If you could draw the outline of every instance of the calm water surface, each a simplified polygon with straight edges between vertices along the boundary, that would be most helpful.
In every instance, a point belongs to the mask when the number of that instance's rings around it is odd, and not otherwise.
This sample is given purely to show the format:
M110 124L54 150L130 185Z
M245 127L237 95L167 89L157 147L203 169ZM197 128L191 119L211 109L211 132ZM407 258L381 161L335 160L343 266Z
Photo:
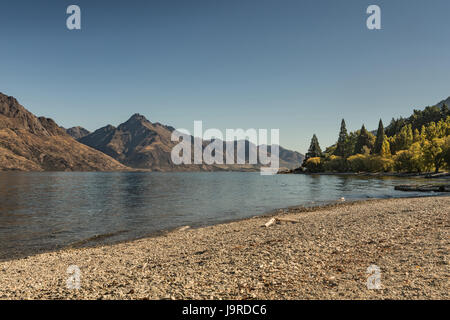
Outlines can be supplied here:
M133 239L150 235L160 231L186 225L199 226L259 215L277 208L299 205L314 205L335 201L343 197L349 200L427 195L423 193L406 193L394 190L394 185L411 183L411 179L389 178L291 175L261 176L257 173L228 172L224 173L0 173L0 260L68 246L93 245Z

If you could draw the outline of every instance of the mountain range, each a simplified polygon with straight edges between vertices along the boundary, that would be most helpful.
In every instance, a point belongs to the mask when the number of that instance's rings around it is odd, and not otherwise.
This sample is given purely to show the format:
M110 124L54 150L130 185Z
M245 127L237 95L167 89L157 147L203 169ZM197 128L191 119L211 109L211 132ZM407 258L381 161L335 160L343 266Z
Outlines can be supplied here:
M47 171L105 171L126 170L127 167L105 154L78 142L69 135L51 119L43 117L37 117L23 107L15 98L0 93L0 170Z
M174 146L179 143L171 140L171 136L175 129L173 127L151 122L142 115L138 114L134 114L130 119L116 127L108 125L78 139L79 142L96 149L108 155L129 167L143 169L150 169L154 171L226 171L231 170L250 171L259 170L260 164L249 164L249 151L258 152L260 147L254 145L247 140L240 144L234 140L234 158L236 163L240 148L245 148L242 153L246 156L242 160L248 164L238 165L218 164L208 165L204 164L200 165L174 165L171 159L171 152ZM289 168L294 168L299 166L303 160L303 155L297 152L288 150L280 147L280 167ZM212 141L203 140L190 136L193 145L194 139L198 139L204 150ZM224 153L220 157L225 160L226 158L226 143L222 141ZM268 151L270 157L270 145ZM193 149L191 153L193 156Z
M261 164L241 164L229 165L223 164L205 165L174 165L171 160L171 150L178 142L171 141L171 135L175 128L158 123L152 123L140 114L135 114L125 122L116 127L108 125L92 132L80 127L65 129L59 126L51 119L43 117L37 117L26 109L13 97L0 93L0 170L47 171L109 171L126 170L179 171L254 171L259 170ZM303 159L303 154L285 149L279 146L280 167L293 168L300 166ZM250 150L256 150L260 147L245 141L242 145L235 141L235 160L237 156L237 150L244 145L246 161ZM204 149L211 141L200 141ZM191 137L192 140L200 138ZM271 148L268 146L269 153Z

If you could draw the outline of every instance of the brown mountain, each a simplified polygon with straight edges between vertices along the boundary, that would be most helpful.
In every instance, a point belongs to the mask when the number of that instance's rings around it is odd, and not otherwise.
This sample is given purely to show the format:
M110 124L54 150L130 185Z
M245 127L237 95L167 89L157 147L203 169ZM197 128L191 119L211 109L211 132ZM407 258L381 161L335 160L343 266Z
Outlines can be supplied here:
M81 138L90 134L90 131L89 131L82 127L78 126L77 127L73 127L68 129L66 129L66 133L73 137L73 138L77 140Z
M67 171L99 171L124 170L129 169L107 155L76 141L51 119L42 117L37 117L20 105L15 98L0 93L0 170Z
M252 165L248 164L240 165L174 165L171 160L171 154L172 148L178 143L171 141L172 132L176 129L172 127L163 125L159 123L152 123L143 116L139 114L135 114L128 121L116 127L109 125L99 129L88 135L79 139L80 142L105 153L127 166L135 168L148 169L159 171L194 171L198 170L207 171L229 170L250 171L254 171L259 170L260 165ZM280 147L280 167L292 168L299 167L304 157L297 152L291 151ZM249 150L257 147L245 140L246 156L247 161ZM203 148L208 145L211 141L202 141ZM235 142L235 149L237 150L237 142Z

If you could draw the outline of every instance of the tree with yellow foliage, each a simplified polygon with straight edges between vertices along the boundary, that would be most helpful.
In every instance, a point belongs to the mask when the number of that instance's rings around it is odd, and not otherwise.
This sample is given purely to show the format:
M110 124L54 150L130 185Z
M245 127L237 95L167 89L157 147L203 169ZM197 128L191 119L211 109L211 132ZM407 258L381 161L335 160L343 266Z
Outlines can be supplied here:
M437 173L445 161L444 160L444 151L443 147L445 142L443 138L434 138L430 141L427 141L423 146L423 151L425 164L427 168L431 169L434 167L436 173Z

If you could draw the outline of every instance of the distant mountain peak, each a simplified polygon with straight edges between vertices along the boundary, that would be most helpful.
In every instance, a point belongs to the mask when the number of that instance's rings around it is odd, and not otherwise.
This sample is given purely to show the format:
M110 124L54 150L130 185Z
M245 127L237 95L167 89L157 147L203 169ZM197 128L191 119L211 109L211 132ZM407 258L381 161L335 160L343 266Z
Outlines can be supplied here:
M68 129L66 129L66 132L75 139L79 139L91 133L90 132L90 131L80 126L76 126Z
M109 131L114 130L117 128L113 126L114 125L109 124L105 126L100 129L104 129L105 131Z
M149 122L149 120L144 116L138 113L136 113L132 115L126 122Z
M16 98L0 93L0 129L4 128L28 130L30 132L34 134L46 136L59 135L66 135L65 130L61 129L52 119L43 117L37 117L20 104Z
M115 130L117 128L110 124L107 125L98 129L91 133L90 134L94 133L98 133L102 132L103 133L107 133Z
M0 99L5 100L7 99L11 101L12 103L17 104L18 104L18 101L16 100L17 99L11 96L9 96L1 92L0 93Z

